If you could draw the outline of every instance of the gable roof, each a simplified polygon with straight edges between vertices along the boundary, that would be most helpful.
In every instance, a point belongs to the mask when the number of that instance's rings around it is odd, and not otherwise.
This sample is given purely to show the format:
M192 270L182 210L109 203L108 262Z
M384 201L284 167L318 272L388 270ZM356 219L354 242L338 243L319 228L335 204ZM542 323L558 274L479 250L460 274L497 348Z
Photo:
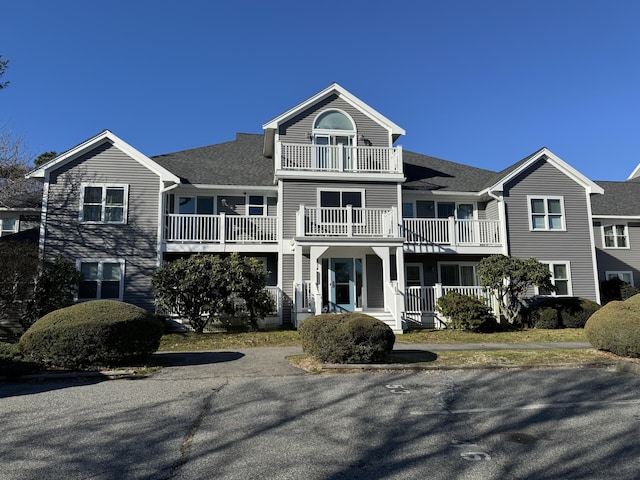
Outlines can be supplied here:
M336 94L341 98L366 114L391 132L394 140L407 132L383 115L363 102L345 89L336 83L333 83L326 88L263 125L263 129L277 129L279 125L295 116L310 106L331 95Z
M596 182L605 190L605 195L592 196L591 201L593 216L600 216L640 217L640 179L636 178L635 179L622 182L608 181L600 181Z
M263 134L242 134L238 133L233 141L156 156L152 158L156 163L179 177L182 183L191 184L256 186L274 186L274 164L272 160L263 156Z
M47 178L48 173L62 166L101 145L108 142L144 166L158 175L162 181L170 183L178 183L179 179L173 174L162 167L108 130L105 130L95 136L59 155L53 159L28 173L26 178L39 178L43 179Z
M541 160L545 160L577 183L581 185L591 194L603 194L604 190L598 185L571 166L562 160L545 147L537 151L499 173L496 177L486 189L488 191L503 191L506 184L528 169L532 165Z

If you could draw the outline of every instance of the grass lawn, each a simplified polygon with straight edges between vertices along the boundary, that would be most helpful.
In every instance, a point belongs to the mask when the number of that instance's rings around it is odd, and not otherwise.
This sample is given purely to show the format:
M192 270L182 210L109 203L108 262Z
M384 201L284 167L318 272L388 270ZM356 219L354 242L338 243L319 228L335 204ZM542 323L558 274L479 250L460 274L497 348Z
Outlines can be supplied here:
M158 351L189 351L216 350L240 348L261 347L296 346L301 345L298 332L294 330L277 330L279 331L259 332L217 333L171 333L163 335Z
M614 361L614 356L592 349L570 350L558 350L536 351L514 350L492 351L457 351L443 352L395 351L392 356L391 363L419 366L444 366L448 367L540 365L579 363L588 364ZM234 349L255 347L284 346L301 346L297 331L289 330L281 331L234 333L171 333L163 336L159 351L189 351ZM586 341L583 329L566 329L558 330L528 329L528 330L483 334L452 330L422 330L396 336L396 342L409 344L416 343L464 343L469 344L492 343L565 342ZM320 363L306 354L288 358L291 363L311 372L320 372Z
M400 366L405 364L408 368L425 367L441 367L462 368L477 367L556 366L581 364L585 366L613 363L621 358L614 355L593 349L575 350L559 350L526 351L522 350L487 351L466 351L424 352L406 352L398 351L394 352L388 364ZM288 357L289 362L293 365L313 373L354 371L356 369L349 369L349 365L341 366L339 370L331 369L323 370L321 362L308 355L304 354Z
M514 331L491 333L474 333L465 331L446 329L448 330L416 330L396 337L396 342L403 343L517 343L540 342L587 342L583 329L568 328L564 329L547 330L545 329L527 329L519 331Z
M278 346L301 346L297 331L291 330L280 331L235 333L172 333L163 335L159 351L189 351ZM483 334L452 330L428 330L416 331L396 336L396 342L401 343L514 343L539 342L561 342L586 341L583 329L546 330L542 329L529 329L529 330Z

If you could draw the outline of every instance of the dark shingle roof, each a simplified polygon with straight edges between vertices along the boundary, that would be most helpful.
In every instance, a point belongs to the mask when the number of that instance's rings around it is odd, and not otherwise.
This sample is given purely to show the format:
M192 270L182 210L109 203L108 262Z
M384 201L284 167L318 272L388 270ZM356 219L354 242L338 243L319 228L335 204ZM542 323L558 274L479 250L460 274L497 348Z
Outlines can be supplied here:
M402 188L413 190L443 190L464 192L469 191L477 192L486 187L488 182L496 176L496 172L469 166L433 157L403 150L404 172L407 179Z
M605 190L604 195L593 195L591 198L592 212L594 216L601 215L640 216L640 179L636 179L623 182L603 181L595 182Z
M233 141L152 157L155 162L179 177L183 183L198 184L229 185L245 185L268 186L273 185L274 175L273 159L264 157L262 153L263 149L263 134L243 134L239 133Z

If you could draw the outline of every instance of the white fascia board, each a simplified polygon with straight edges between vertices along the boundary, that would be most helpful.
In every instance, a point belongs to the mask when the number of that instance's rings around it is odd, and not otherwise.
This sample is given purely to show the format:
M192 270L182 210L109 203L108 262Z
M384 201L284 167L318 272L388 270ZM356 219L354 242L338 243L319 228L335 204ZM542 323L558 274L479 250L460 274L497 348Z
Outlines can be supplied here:
M566 175L577 183L584 187L589 194L604 194L604 189L558 157L545 147L533 155L529 160L503 178L498 182L487 189L486 191L503 191L506 184L545 156L547 161L557 168Z
M104 131L71 149L65 152L31 172L27 173L26 178L44 178L49 172L53 171L94 148L107 141L111 142L114 146L159 176L162 181L168 183L180 183L180 179L176 176L124 141L108 130Z
M232 185L224 184L226 185L206 184L183 184L180 189L209 190L232 190L255 191L278 191L278 185L268 186L244 185Z
M9 212L13 213L24 212L40 212L42 208L36 207L23 207L25 208L19 207L0 207L0 212Z
M360 100L335 82L328 87L263 125L263 129L277 129L279 125L320 100L334 93L336 93L348 103L365 113L382 126L390 131L392 135L405 135L405 130Z
M592 216L593 220L603 219L606 220L640 220L640 215L605 215L593 214Z
M477 197L481 196L483 192L456 191L450 191L428 190L421 190L403 189L403 193L414 193L418 196L422 195L435 196L445 196L468 197Z
M630 180L637 177L639 174L640 176L640 163L639 163L627 179L628 180Z

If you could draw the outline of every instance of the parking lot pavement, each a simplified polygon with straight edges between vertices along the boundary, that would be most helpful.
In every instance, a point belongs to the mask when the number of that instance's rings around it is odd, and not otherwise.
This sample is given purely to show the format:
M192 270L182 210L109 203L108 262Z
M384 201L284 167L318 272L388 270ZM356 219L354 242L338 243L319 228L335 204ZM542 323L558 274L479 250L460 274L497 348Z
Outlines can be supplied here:
M640 421L640 377L601 369L388 373L337 375L312 375L284 370L277 375L260 373L261 366L243 366L248 375L222 375L229 363L248 360L245 352L230 352L217 358L189 357L151 377L139 380L38 382L0 385L0 414L3 419L0 441L0 479L203 479L437 479L499 479L598 478L635 479L640 468L640 447L636 439Z

